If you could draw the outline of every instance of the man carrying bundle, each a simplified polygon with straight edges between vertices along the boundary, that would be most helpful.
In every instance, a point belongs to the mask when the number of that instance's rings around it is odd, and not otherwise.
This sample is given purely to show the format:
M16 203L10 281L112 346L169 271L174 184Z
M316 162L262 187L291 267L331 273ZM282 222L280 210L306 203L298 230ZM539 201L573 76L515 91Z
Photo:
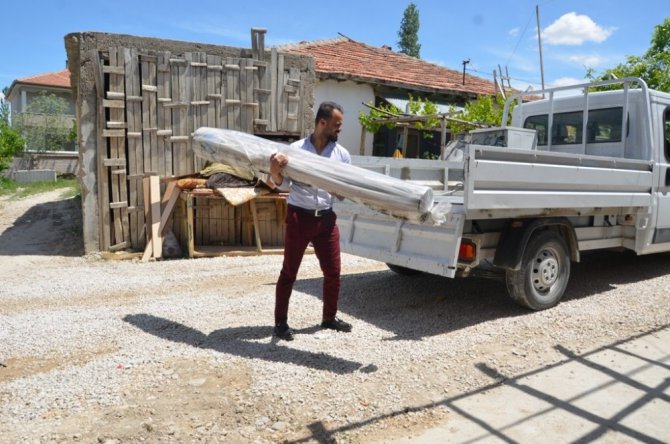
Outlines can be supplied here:
M285 154L277 153L271 156L271 180L281 190L289 190L284 243L284 254L283 265L276 285L275 304L275 324L274 333L280 339L293 341L293 332L287 323L289 302L292 291L305 250L311 241L323 274L323 302L322 327L343 332L351 332L352 325L336 317L339 296L341 260L340 256L339 229L336 223L336 216L332 209L334 199L338 198L321 189L283 177L283 169L290 160ZM342 128L343 118L343 108L334 102L323 102L319 107L316 115L314 132L308 137L292 144L292 148L302 149L337 162L351 163L350 153L336 141Z

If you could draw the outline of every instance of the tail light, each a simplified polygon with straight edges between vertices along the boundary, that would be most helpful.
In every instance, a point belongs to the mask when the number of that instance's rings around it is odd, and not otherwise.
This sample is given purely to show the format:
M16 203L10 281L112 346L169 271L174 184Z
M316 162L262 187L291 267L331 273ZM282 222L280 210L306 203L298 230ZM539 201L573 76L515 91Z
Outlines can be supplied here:
M459 261L464 262L473 262L476 257L476 244L469 240L465 239L461 241L459 252Z

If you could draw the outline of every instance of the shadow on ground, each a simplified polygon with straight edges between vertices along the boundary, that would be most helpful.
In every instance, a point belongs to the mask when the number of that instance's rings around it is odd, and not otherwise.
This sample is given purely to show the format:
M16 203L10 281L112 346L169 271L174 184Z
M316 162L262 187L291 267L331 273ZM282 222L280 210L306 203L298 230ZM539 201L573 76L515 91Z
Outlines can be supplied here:
M399 444L415 442L429 443L520 442L540 442L550 440L584 443L596 441L662 443L670 439L670 429L664 419L670 415L670 396L666 393L670 385L670 332L666 326L584 353L576 353L559 344L554 347L565 357L562 361L541 367L520 375L506 375L488 363L474 363L472 371L480 371L491 378L491 383L480 388L420 406L405 408L330 430L325 422L317 421L307 426L312 434L300 440L287 441L293 444L308 442L328 443L335 442L338 434L349 432L384 421L388 418L445 408L453 413L448 422L429 431L420 437L409 437L395 441ZM566 378L571 379L569 390L565 385ZM603 362L617 362L613 365L603 365ZM585 372L584 378L574 373ZM612 389L621 396L612 396Z
M125 315L123 320L145 332L163 339L196 347L253 359L260 359L273 362L282 362L340 374L345 374L357 371L368 373L376 371L376 366L364 366L360 363L340 358L323 353L317 353L296 349L281 345L273 335L272 327L249 327L227 328L214 331L207 335L200 331L177 322L148 314L141 314ZM307 334L316 332L319 328L315 326L309 329L297 330L296 334ZM271 344L256 341L272 338Z
M0 255L12 256L27 255L35 255L82 256L84 252L82 233L82 220L80 195L72 198L38 204L30 208L22 215L15 220L14 224L0 234Z
M395 334L391 340L416 340L457 330L491 320L528 314L529 310L516 305L508 296L505 281L480 278L462 278L452 279L426 274L405 276L386 270L372 273L348 274L343 276L339 308L344 317L349 316L363 320ZM666 275L670 261L670 254L666 253L643 256L638 256L631 252L619 252L608 251L583 254L581 263L572 263L572 274L563 302L588 297L614 289L621 285ZM322 279L318 278L302 280L298 278L293 289L320 298L322 293Z

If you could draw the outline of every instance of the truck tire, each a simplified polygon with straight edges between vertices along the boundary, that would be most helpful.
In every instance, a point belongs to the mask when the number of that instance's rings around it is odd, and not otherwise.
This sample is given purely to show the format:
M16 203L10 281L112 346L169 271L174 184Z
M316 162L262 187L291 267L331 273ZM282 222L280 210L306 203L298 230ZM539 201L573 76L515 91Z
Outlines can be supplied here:
M520 270L507 270L506 275L506 281L508 292L511 298L520 305L533 310L543 310L554 306L559 303L566 289L570 274L570 260L567 247L563 238L554 231L544 230L533 235L529 241L523 254Z
M412 269L405 267L399 266L394 264L386 263L386 264L390 270L396 273L401 275L410 276L417 275L421 273L421 271Z

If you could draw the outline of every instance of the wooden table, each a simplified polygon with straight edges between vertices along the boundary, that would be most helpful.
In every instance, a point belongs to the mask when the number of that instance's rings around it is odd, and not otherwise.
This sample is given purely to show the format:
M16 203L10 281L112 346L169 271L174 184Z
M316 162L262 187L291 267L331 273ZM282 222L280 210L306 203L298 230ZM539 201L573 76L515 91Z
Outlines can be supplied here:
M248 239L254 239L254 246L234 245L196 245L195 238L196 219L194 202L195 198L218 199L225 201L223 197L215 193L210 189L196 189L194 190L181 190L180 199L185 209L185 216L182 222L182 228L185 235L186 251L187 256L192 258L199 257L227 256L283 254L283 246L278 247L264 248L261 242L260 229L257 207L257 202L270 200L275 202L275 206L277 213L277 221L283 230L287 193L272 193L259 196L241 205L243 213L250 212L251 224L246 217L242 217L242 227Z

